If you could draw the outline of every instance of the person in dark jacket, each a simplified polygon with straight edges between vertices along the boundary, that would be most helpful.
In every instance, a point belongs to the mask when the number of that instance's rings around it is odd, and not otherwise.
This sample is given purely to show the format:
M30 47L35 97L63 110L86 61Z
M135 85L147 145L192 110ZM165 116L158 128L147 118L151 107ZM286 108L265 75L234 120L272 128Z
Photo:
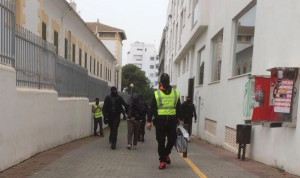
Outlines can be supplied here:
M131 98L130 102L129 103L129 110L127 123L128 125L128 142L127 149L131 149L133 145L134 146L137 146L137 143L140 129L142 117L143 106L141 106L140 100L140 96L136 93L134 93Z
M193 104L191 99L188 95L187 99L182 105L183 118L184 118L185 127L187 130L189 134L190 135L191 135L193 119L194 116L194 121L196 124L197 117L194 104Z
M177 136L177 132L176 132L178 121L182 125L184 125L182 118L181 104L179 98L180 95L178 90L171 87L170 84L170 79L168 74L163 73L160 78L161 87L156 91L155 91L151 102L150 109L147 119L147 129L151 131L151 123L153 115L154 117L154 125L156 129L156 139L158 143L158 150L159 158L160 162L159 169L166 169L166 164L170 164L171 162L169 155L172 149L175 144ZM167 144L165 144L166 140L167 135Z
M143 96L140 95L140 100L142 101L141 104L143 104L145 109L143 110L141 114L142 114L142 117L140 130L138 138L138 141L144 142L145 133L146 117L149 110L149 106L148 105L145 101L143 97Z
M115 87L111 87L111 94L107 96L105 98L102 110L104 116L104 120L107 125L107 122L110 129L109 141L111 144L111 149L115 149L116 147L117 137L118 133L118 129L120 121L120 115L122 111L122 109L123 105L126 109L128 107L127 105L121 96L118 95L117 88Z

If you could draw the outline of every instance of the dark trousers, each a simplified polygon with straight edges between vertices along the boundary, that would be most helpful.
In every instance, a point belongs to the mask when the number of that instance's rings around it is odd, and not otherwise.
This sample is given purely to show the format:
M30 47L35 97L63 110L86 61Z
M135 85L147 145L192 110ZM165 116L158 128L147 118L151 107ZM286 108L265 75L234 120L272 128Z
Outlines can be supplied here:
M128 120L127 122L128 128L128 144L132 145L132 141L133 143L133 145L137 145L137 141L139 136L140 127L141 123L141 121L134 121L136 122Z
M192 123L187 123L189 124L184 124L184 127L189 134L189 136L191 136L192 128Z
M110 129L109 142L113 144L115 144L117 141L118 129L120 122L120 114L119 116L115 116L111 118L110 119L108 124Z
M103 135L103 130L102 117L98 118L94 118L94 134L98 133L97 132L97 128L99 124L100 131L100 135Z
M156 139L158 143L158 150L159 158L160 162L165 162L166 160L166 156L170 154L172 149L175 144L177 136L177 131L176 133L177 125L178 121L177 120L173 115L172 118L164 119L158 118L155 120L156 134ZM167 144L165 144L166 140L166 135L167 137Z
M143 119L141 122L140 127L141 125L140 130L140 134L138 135L143 136L145 135L145 131L146 119Z
M192 125L193 121L193 117L185 117L184 120L184 127L191 137Z

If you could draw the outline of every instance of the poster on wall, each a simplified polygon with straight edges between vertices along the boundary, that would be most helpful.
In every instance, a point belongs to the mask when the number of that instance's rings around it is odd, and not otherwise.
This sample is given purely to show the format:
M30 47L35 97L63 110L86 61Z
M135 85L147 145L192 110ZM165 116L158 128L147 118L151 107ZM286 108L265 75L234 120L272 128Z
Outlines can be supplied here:
M288 80L284 79L280 82L279 82L277 91L275 99L274 111L278 113L290 113L291 109L292 98L293 90L293 84L294 84L293 80Z

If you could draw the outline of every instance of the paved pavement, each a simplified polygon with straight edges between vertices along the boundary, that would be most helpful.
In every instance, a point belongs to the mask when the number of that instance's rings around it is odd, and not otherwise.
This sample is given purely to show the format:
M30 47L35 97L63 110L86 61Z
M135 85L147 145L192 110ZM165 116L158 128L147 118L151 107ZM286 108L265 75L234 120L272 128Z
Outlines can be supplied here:
M92 137L84 139L78 142L67 144L55 149L40 154L27 161L0 174L0 177L10 178L13 177L50 178L115 178L119 177L126 178L180 178L192 178L201 177L201 173L210 178L231 177L229 178L276 177L297 177L279 171L273 168L256 162L249 159L245 161L240 161L236 159L236 155L208 143L195 139L190 142L189 147L188 159L184 159L173 149L171 156L172 164L167 166L166 170L158 170L158 165L157 144L155 139L154 128L151 132L147 131L144 143L139 142L137 148L132 150L127 150L126 145L126 139L127 133L126 122L122 122L120 126L117 146L117 150L111 150L108 141L108 133L106 129L105 138L97 137Z

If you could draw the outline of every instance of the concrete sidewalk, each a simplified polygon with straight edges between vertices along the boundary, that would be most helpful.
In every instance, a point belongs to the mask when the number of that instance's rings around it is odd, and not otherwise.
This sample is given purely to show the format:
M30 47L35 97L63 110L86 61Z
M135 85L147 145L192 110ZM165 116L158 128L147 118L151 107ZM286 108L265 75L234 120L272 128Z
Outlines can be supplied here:
M121 122L116 150L111 150L108 141L108 133L106 129L105 138L97 137L91 137L56 148L40 154L0 174L0 177L11 178L23 177L42 178L108 178L122 177L123 178L148 178L152 177L163 178L187 178L200 177L187 162L189 161L207 177L217 178L222 177L241 177L245 178L256 177L297 177L283 173L278 170L251 160L241 161L237 160L235 155L222 149L193 138L189 146L188 159L184 159L173 149L171 156L172 164L167 166L166 170L158 170L159 162L157 152L157 144L155 139L154 128L151 132L147 131L144 143L139 142L137 148L132 150L127 150L126 145L127 131L126 122Z

